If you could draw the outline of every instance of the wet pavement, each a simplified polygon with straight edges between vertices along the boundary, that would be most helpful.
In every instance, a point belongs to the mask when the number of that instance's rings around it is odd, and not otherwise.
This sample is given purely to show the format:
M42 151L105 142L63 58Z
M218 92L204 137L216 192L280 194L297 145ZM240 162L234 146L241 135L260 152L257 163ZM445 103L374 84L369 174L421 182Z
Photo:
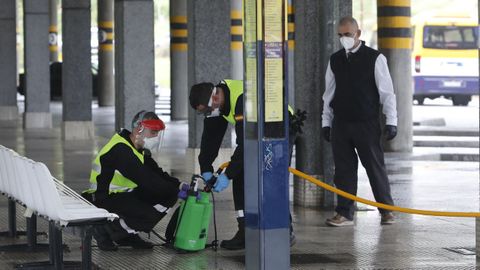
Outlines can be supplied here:
M333 211L291 206L297 242L291 249L291 269L476 269L480 264L475 255L475 220L471 218L434 217L397 213L395 225L381 226L378 211L372 207L359 204L354 227L332 228L325 225L325 219L333 215ZM479 185L478 134L474 134L463 147L416 146L411 154L387 153L386 160L394 201L399 206L430 210L479 212ZM0 143L34 160L44 162L56 178L61 179L77 192L87 188L91 164L94 154L113 135L114 108L100 108L93 106L96 140L67 142L61 140L61 103L52 103L51 108L53 115L54 129L22 130L21 117L16 121L0 121ZM93 247L93 261L103 269L244 269L244 251L206 250L195 253L183 254L157 245L152 251L142 251L123 248L116 252L105 252ZM169 121L165 116L167 128L163 149L157 159L163 168L184 181L188 181L193 171L195 158L187 150L187 121ZM230 187L226 192L216 195L219 239L231 238L236 229ZM48 252L38 252L0 253L0 269L11 269L16 263L48 259ZM66 260L80 259L80 242L78 237L65 232L64 240L71 250L63 255ZM360 165L358 195L369 199L373 197L365 172ZM5 230L7 226L6 198L0 196L0 228ZM464 152L474 158L461 161L441 157L447 153L456 154ZM25 242L25 236L14 239L0 237L0 245ZM24 229L23 207L17 205L17 221L19 229ZM169 215L156 226L156 231L163 234ZM47 231L47 223L39 218L39 231ZM161 241L152 235L150 240L160 245ZM209 234L209 242L214 237L212 225ZM39 242L47 242L45 236L39 236ZM472 147L471 142L477 142L477 147Z

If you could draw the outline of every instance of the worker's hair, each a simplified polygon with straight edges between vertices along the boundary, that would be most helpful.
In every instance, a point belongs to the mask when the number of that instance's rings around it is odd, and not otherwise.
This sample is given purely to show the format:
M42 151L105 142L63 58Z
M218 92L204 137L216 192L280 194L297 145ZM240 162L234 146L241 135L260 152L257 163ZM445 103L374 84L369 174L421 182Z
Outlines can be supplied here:
M202 83L196 84L192 86L190 91L189 98L190 104L193 109L197 109L198 105L202 105L207 106L213 91L214 86L212 83L204 82Z
M352 24L357 29L359 29L359 27L357 22L353 17L349 16L345 16L340 19L338 25L341 26L349 24Z
M132 123L132 130L139 126L142 121L145 120L150 120L154 119L155 120L159 120L159 118L155 112L142 110L143 111L139 111L133 118Z

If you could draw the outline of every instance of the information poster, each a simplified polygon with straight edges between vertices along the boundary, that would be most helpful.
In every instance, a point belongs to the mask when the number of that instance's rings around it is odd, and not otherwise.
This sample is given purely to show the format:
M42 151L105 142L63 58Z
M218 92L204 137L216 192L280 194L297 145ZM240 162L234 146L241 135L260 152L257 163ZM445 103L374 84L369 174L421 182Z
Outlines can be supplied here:
M246 122L257 122L258 113L257 108L257 52L256 48L257 40L257 0L245 0L244 4L245 6L245 44L244 43L245 53L245 91L246 99L245 106Z
M265 122L278 122L283 121L283 33L282 29L284 12L282 8L282 0L270 0L268 1L264 1L264 15L265 29L264 27L265 39L264 49L265 53Z

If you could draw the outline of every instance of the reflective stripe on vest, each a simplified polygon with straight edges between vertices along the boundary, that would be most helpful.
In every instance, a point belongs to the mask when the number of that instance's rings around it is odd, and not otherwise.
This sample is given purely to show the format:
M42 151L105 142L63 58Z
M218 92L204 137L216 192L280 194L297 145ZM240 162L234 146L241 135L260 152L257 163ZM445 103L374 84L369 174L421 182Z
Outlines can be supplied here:
M118 134L115 134L107 144L102 148L92 164L92 169L90 177L91 189L96 190L97 186L97 177L101 172L101 167L100 158L105 154L109 152L116 144L121 143L125 144L131 148L133 152L141 162L143 165L144 159L143 155L136 149L124 138ZM110 192L123 192L131 190L138 186L131 180L125 177L117 170L115 170L114 175L110 184L109 188Z
M235 118L235 109L239 96L243 94L243 81L241 80L224 80L224 81L228 88L230 92L230 110L229 114L225 116L226 115L223 116L229 123L234 124L236 123Z

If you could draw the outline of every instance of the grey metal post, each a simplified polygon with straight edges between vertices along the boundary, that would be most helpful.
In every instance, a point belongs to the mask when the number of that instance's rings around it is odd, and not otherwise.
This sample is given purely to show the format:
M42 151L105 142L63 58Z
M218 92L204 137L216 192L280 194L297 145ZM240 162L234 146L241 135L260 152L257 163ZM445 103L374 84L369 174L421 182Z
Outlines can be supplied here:
M185 120L188 116L188 79L187 38L188 34L187 27L187 0L170 0L170 25L171 37L170 46L171 68L171 120Z
M13 120L18 117L18 113L16 93L17 60L16 41L16 1L12 0L0 0L0 26L0 59L3 59L0 63L0 120Z
M193 85L202 82L211 82L215 84L224 79L229 78L231 61L230 50L230 0L188 0L187 5L188 29L188 90ZM193 158L192 164L197 164L196 159L200 145L203 128L203 116L199 116L195 111L189 107L188 115L189 123L188 155ZM231 147L230 131L227 131L223 141L221 151L217 160L223 162L231 156L230 151L225 149ZM206 15L215 10L215 16ZM198 171L194 167L193 171Z
M152 0L115 0L114 16L115 34L115 113L116 119L115 126L117 130L123 127L131 130L131 121L133 117L138 111L142 110L155 111L154 82L154 34L153 25L154 19L153 15L154 9Z
M285 73L286 66L284 60L288 57L285 53L284 47L287 42L285 33L286 29L285 0L277 1L264 0L260 1L248 0L244 4L245 24L245 65L244 98L245 102L244 121L244 149L245 169L245 269L290 269L289 206L289 176L288 167L290 155L288 144L288 113L287 108L288 90ZM258 29L264 29L261 33Z
M63 49L62 83L63 113L62 138L66 140L82 140L94 138L94 129L92 119L91 103L92 99L91 49L90 39L91 35L90 27L91 25L91 7L90 0L62 0L62 6L63 14L62 19L63 31Z
M294 57L295 53L295 17L294 10L295 6L294 5L293 0L288 0L287 15L287 19L288 25L287 23L288 37L288 95L288 104L295 106L295 81L294 70L295 62Z
M242 10L242 0L231 0L231 13L230 11L231 17L231 76L230 78L238 80L243 80L243 48L242 39L243 35Z
M476 218L476 258L478 262L480 259L480 218ZM480 0L478 2L477 0L478 14L478 20L480 26ZM480 71L480 45L479 47L479 73ZM480 189L480 179L479 181L479 191ZM480 193L479 195L479 200L480 198ZM480 208L480 205L479 206Z
M50 85L49 62L48 36L49 20L49 0L24 0L24 44L25 88L26 93L25 98L24 128L52 128L52 116L50 112Z
M385 143L385 150L395 152L411 152L413 148L413 131L412 108L412 98L413 88L411 70L411 28L410 17L411 9L409 1L402 1L403 4L396 3L385 1L378 1L377 6L378 36L378 47L380 52L384 54L387 60L397 100L398 134L393 140ZM398 19L403 17L403 20Z
M330 55L339 49L336 32L337 22L342 16L351 15L352 9L351 1L325 1L308 0L295 2L295 33L296 37L295 46L295 108L307 110L307 119L303 133L298 139L297 146L296 165L301 171L319 178L329 184L333 184L333 158L330 144L325 141L320 135L321 125L321 116L323 105L322 96L325 90L325 72ZM303 206L320 206L326 208L333 208L334 202L334 195L302 179L295 177L294 184L294 203Z
M98 37L99 41L98 56L98 73L97 84L98 102L99 106L113 106L115 101L114 74L113 72L114 68L114 61L113 42L114 38L113 33L114 0L100 0L97 5L98 9Z
M49 0L49 17L50 21L49 30L49 42L50 58L50 62L57 62L58 60L58 16L57 5L58 1L56 0Z

